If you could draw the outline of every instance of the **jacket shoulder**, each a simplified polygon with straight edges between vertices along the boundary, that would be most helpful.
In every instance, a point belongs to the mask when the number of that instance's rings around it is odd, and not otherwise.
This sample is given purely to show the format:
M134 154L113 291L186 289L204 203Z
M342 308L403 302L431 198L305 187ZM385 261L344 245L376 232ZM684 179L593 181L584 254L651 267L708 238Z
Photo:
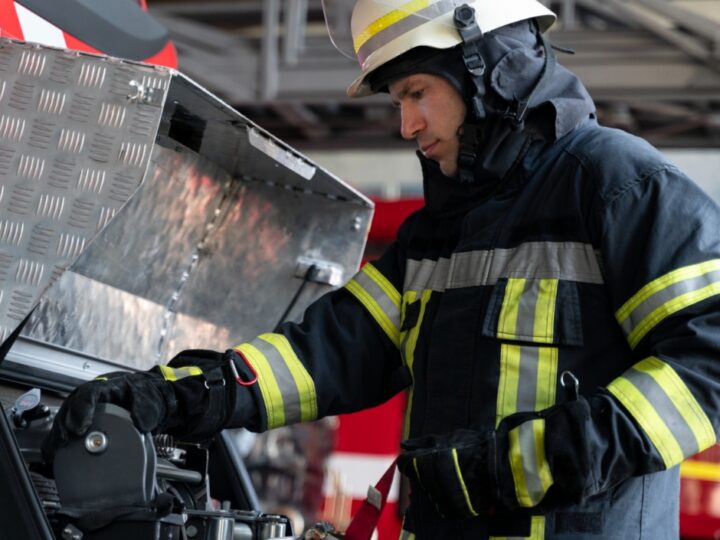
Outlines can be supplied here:
M659 173L664 171L673 175L684 176L662 153L643 139L620 130L595 125L580 128L570 135L571 139L564 148L564 152L576 159L585 173L591 177L601 198L608 203L632 186L649 181Z

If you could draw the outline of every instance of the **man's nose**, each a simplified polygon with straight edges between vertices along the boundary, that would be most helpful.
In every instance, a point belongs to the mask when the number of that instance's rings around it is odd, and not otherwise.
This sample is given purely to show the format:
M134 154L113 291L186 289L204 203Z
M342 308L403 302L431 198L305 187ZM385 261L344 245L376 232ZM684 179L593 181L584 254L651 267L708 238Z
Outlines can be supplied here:
M401 125L400 129L401 135L404 139L409 140L415 139L425 125L422 116L417 109L417 108L409 104L401 104Z

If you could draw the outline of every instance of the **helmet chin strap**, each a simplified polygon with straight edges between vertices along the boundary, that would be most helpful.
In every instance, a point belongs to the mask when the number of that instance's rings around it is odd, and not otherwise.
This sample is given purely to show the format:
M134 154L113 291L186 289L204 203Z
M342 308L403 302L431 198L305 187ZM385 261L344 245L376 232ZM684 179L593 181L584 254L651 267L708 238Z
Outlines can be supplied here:
M454 20L456 27L463 41L462 46L463 61L475 87L475 92L472 99L472 105L474 116L481 121L486 118L486 109L483 101L486 91L484 80L486 69L486 63L480 45L485 36L476 22L474 9L465 3L455 9Z
M455 9L454 20L457 29L463 41L462 46L463 61L475 88L471 103L472 111L466 115L466 119L459 129L460 146L458 158L458 176L461 182L475 182L475 164L482 131L482 124L490 115L501 117L509 122L513 130L519 131L524 128L525 118L533 99L542 92L549 82L553 74L556 62L555 52L544 34L540 34L545 55L545 61L541 76L528 96L524 99L518 99L508 105L505 110L495 109L486 99L487 90L485 80L487 64L483 55L482 44L485 37L476 20L474 7L464 4Z

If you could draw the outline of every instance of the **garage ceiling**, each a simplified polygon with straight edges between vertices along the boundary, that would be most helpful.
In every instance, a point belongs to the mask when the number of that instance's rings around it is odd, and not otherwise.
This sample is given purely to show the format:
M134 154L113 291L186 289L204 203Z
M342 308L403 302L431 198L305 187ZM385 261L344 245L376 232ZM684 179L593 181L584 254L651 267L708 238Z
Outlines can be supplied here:
M357 74L356 64L335 51L325 33L320 0L151 0L150 12L168 28L178 49L180 69L275 134L298 148L383 148L407 145L399 138L397 111L391 107L386 96L357 100L345 98L345 88ZM564 0L546 3L561 16L550 35L554 44L577 51L574 55L560 54L560 62L578 74L595 98L602 123L632 131L663 147L720 147L720 0Z

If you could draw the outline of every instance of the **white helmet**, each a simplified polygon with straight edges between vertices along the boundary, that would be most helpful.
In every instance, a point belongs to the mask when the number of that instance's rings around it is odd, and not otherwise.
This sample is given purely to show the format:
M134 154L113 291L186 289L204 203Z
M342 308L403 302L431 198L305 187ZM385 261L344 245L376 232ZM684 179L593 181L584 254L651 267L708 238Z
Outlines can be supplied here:
M373 93L368 82L368 76L381 66L414 48L423 46L441 49L451 48L463 42L454 22L454 10L465 3L475 9L475 17L480 30L484 33L524 20L536 19L542 32L546 31L556 20L555 14L536 0L400 0L323 0L323 9L331 39L338 50L348 56L357 57L361 68L361 75L346 89L349 97L362 97Z

